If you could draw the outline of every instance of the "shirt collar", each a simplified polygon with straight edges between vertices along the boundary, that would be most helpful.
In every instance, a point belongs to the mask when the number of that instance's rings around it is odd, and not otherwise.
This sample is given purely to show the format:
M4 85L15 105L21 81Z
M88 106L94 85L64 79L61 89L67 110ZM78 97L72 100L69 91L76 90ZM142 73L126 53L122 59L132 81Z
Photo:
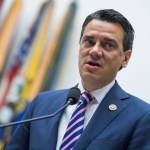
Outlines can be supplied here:
M95 98L98 103L102 103L101 102L110 89L112 88L115 83L115 80L112 81L112 82L102 88L96 90L91 92L91 93ZM81 82L80 81L78 87L81 91L82 94L85 90Z

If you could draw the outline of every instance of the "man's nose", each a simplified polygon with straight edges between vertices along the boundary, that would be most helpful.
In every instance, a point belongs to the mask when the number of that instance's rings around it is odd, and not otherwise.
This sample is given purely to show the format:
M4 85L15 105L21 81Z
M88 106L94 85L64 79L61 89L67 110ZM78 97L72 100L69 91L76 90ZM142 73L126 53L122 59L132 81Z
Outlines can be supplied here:
M102 50L99 44L97 44L92 47L91 48L89 52L89 54L90 54L92 58L97 59L101 57L102 55Z

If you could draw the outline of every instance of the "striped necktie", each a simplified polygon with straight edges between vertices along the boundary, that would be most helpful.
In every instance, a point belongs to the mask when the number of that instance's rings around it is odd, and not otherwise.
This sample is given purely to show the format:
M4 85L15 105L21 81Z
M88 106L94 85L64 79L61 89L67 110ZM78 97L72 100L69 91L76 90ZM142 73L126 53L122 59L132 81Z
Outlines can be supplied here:
M65 135L64 135L62 143L60 147L60 150L69 150L73 149L74 146L76 142L79 138L81 134L83 131L84 125L84 121L86 108L88 103L94 99L94 98L91 94L87 92L83 92L81 96L80 97L78 104L75 110L72 115L71 119L68 125Z

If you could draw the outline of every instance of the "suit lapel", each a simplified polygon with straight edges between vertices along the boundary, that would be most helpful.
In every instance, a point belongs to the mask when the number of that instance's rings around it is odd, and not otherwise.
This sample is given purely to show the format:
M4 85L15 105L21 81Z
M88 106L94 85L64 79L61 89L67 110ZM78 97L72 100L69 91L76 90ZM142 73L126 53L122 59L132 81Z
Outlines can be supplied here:
M105 97L94 114L92 118L82 134L80 138L75 145L74 150L82 150L86 148L96 137L97 136L110 124L112 120L120 114L127 106L122 100L127 98L129 97L127 93L126 93L121 89L117 83L115 83L115 84ZM109 109L109 105L111 104L115 104L117 107L117 109L112 111L112 110Z

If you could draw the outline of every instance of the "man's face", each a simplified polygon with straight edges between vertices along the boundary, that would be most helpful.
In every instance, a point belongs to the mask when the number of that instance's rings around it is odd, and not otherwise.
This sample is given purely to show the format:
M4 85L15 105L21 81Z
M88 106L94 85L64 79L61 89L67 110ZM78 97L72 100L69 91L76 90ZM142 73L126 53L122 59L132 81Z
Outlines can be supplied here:
M124 32L122 28L119 24L111 23L92 19L85 28L83 35L80 42L79 61L79 70L84 88L89 91L92 91L102 87L114 80L120 67L126 67L127 64L130 58L131 53L131 49L125 52L123 50L123 44Z

